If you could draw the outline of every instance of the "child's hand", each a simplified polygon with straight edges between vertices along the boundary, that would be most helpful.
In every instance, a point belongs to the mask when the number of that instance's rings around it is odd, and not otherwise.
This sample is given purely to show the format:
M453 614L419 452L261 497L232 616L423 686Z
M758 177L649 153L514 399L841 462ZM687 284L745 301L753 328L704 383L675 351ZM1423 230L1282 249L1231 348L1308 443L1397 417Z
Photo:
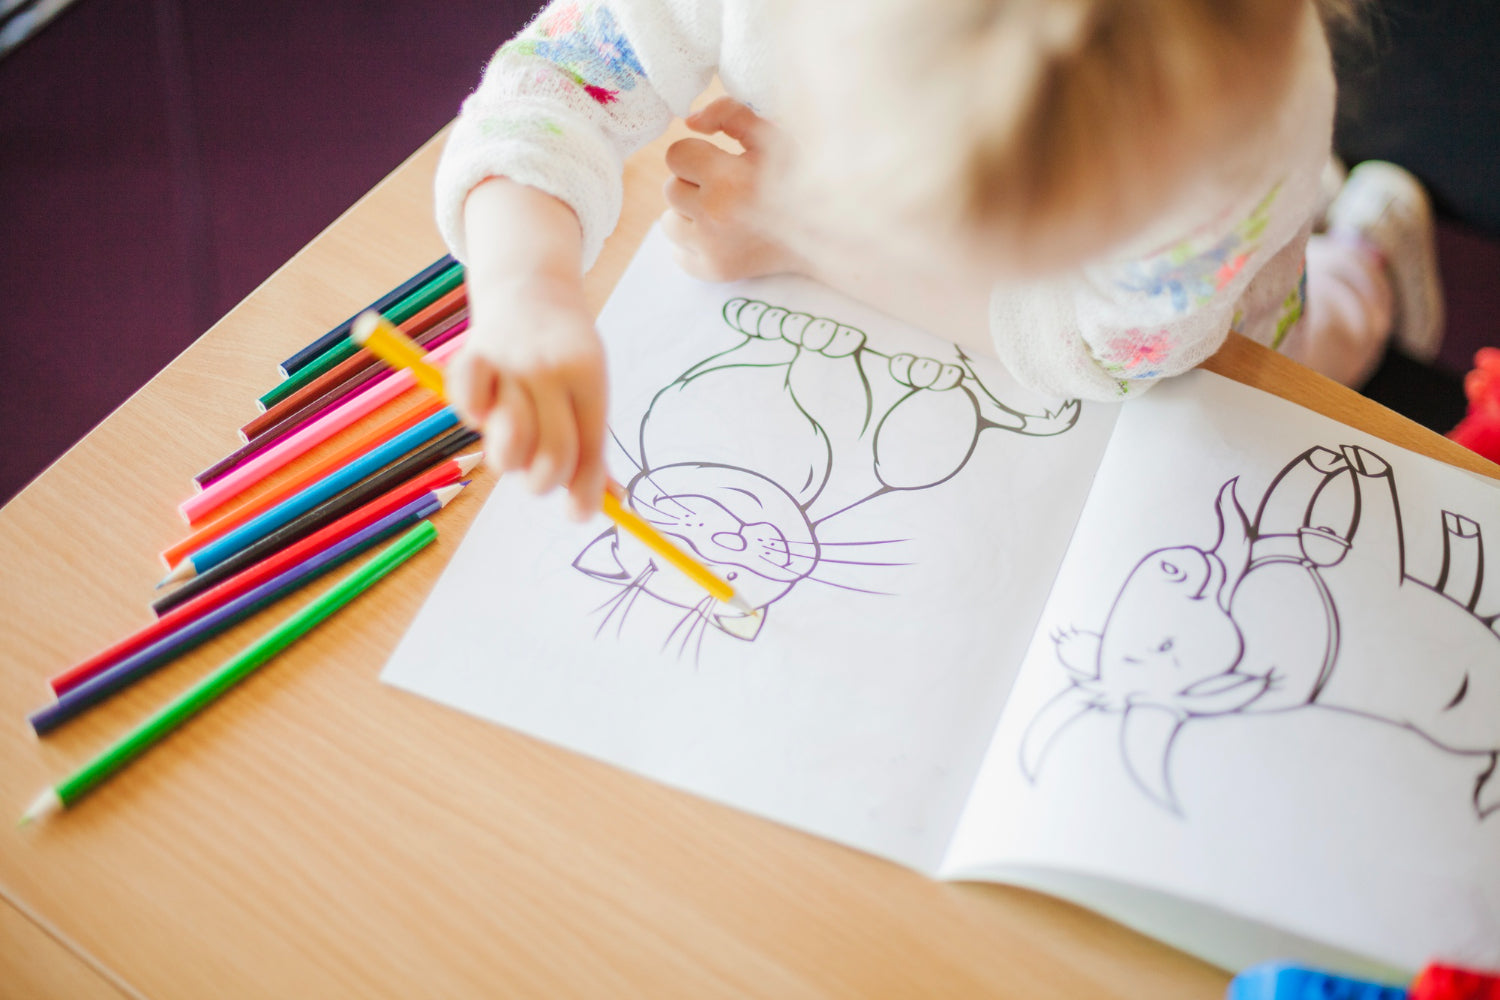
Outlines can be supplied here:
M525 470L529 487L539 494L563 485L569 490L574 517L582 521L601 508L606 475L603 453L607 393L603 347L585 303L578 263L578 223L570 209L546 195L502 179L490 179L472 191L465 209L471 259L467 275L470 321L466 342L451 360L445 381L453 406L485 434L485 463L500 472Z
M767 147L778 140L777 130L743 104L723 96L686 119L688 127L703 134L724 133L745 148L742 154L732 154L705 140L693 138L676 141L666 152L666 162L673 175L663 188L669 208L660 221L664 232L675 245L677 261L688 273L705 280L725 281L803 269L800 259L773 234L778 227L758 199Z

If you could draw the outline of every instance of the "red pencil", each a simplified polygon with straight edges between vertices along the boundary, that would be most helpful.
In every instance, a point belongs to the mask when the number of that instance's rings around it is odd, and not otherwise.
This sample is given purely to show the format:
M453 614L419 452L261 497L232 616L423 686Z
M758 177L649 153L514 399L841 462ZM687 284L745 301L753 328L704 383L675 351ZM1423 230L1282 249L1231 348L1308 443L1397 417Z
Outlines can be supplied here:
M478 462L483 453L477 452L447 460L406 483L393 489L277 553L260 561L164 614L155 621L50 680L50 685L56 694L61 695L170 633L360 530L425 493L459 482Z

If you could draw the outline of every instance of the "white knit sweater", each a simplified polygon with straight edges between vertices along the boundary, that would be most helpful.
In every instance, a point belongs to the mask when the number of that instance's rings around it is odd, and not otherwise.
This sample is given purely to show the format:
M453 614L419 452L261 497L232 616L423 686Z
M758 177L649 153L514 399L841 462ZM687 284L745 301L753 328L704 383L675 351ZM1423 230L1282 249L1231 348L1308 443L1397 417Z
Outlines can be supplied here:
M1309 9L1299 36L1294 78L1269 135L1256 136L1256 149L1234 150L1235 180L1203 179L1151 228L1105 258L1049 280L997 286L991 299L991 331L997 354L1017 378L1039 390L1063 397L1116 400L1137 394L1157 379L1191 369L1216 351L1231 329L1276 346L1301 316L1305 293L1304 251L1331 142L1334 86L1324 32ZM553 195L574 208L582 226L585 267L591 266L620 213L623 160L686 112L716 72L728 93L774 120L777 106L769 41L775 34L766 0L556 0L492 59L477 90L465 101L440 163L436 183L438 225L456 257L465 258L462 205L469 190L489 176L505 176Z

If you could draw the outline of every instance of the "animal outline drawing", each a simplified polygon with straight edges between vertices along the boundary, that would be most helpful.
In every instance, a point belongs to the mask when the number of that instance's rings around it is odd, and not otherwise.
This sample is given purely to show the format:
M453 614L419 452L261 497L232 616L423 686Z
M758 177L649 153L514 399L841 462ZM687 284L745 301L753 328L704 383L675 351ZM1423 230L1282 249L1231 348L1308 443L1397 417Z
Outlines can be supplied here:
M681 651L699 647L709 626L738 639L752 641L765 625L769 607L805 580L870 593L867 567L898 567L897 538L829 542L825 529L837 516L887 493L928 489L948 481L965 467L986 430L1034 436L1057 435L1075 426L1081 408L1075 399L1041 414L1026 414L1002 402L979 378L969 358L956 348L951 360L877 351L859 328L747 298L732 298L721 313L737 342L693 365L656 393L640 420L633 452L616 434L614 442L636 470L625 485L629 507L728 580L759 614L745 615L719 605L674 572L663 573L651 553L627 534L610 529L596 537L574 561L575 568L616 588L595 634L615 619L619 627L642 593L682 611L665 643L678 639ZM781 445L772 456L760 442L769 439ZM721 404L727 393L737 402L730 408ZM723 423L704 416L723 413Z
M1209 550L1190 545L1158 549L1145 556L1127 576L1099 632L1065 628L1051 637L1070 683L1041 707L1024 732L1019 751L1022 773L1035 785L1048 752L1078 720L1097 712L1120 716L1120 753L1132 779L1153 801L1181 815L1171 776L1171 750L1184 725L1229 714L1317 709L1345 712L1409 730L1447 753L1478 758L1472 805L1481 819L1500 809L1500 638L1496 614L1484 614L1484 554L1480 524L1463 514L1442 510L1443 552L1438 574L1429 583L1408 574L1403 524L1393 469L1366 447L1309 448L1275 475L1251 520L1236 495L1237 477L1223 484L1217 495L1218 538ZM1296 636L1321 635L1313 644Z

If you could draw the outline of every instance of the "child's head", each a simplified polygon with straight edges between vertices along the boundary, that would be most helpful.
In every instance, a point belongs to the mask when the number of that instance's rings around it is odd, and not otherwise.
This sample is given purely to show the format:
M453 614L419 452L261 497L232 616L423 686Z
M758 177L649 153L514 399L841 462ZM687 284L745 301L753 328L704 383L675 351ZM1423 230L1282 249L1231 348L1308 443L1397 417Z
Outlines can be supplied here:
M1033 272L1070 265L1105 250L1156 218L1185 185L1240 170L1282 100L1308 0L868 0L858 6L794 2L784 116L798 152L791 187L798 201L875 236L914 235L920 255L951 246L982 269Z

